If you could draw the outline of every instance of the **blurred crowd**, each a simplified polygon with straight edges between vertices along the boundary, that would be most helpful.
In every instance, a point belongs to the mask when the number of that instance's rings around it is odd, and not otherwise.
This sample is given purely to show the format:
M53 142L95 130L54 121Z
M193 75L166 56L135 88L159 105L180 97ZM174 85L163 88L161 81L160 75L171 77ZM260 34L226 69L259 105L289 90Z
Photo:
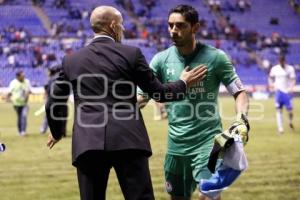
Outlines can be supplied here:
M293 9L294 9L295 13L300 15L300 0L289 0L289 3Z
M0 58L5 58L8 60L1 60L1 67L11 67L15 68L26 67L31 67L35 68L39 67L43 67L47 68L59 61L65 53L69 54L75 49L82 47L86 41L85 39L77 39L75 43L71 42L73 41L68 42L62 39L56 38L57 39L47 38L37 38L31 39L30 31L23 28L18 29L13 26L9 26L11 27L0 30L0 37L1 41L0 46Z
M48 67L54 62L58 61L65 52L70 52L74 49L82 47L92 35L89 31L89 15L94 6L90 7L76 7L67 0L53 0L50 9L65 10L68 17L52 22L50 35L46 38L36 38L33 40L30 31L25 28L17 28L13 26L4 27L0 29L0 37L2 42L0 44L0 56L6 58L5 66L24 67L25 64L34 68L41 67ZM264 69L269 69L268 61L262 62L257 60L261 60L256 52L270 47L276 53L287 53L289 45L286 38L275 32L271 35L260 35L257 31L242 29L232 22L230 12L237 12L242 13L251 11L251 0L238 0L234 1L204 0L204 4L210 12L213 12L215 17L209 21L203 18L200 19L201 27L197 37L201 39L213 40L216 48L222 48L222 41L226 40L232 43L230 51L243 51L247 53L246 58L232 57L233 62L238 65L251 66L252 63L257 63ZM125 0L115 0L115 4L121 7L138 20L137 21L128 23L124 34L126 39L134 39L138 38L148 41L141 44L145 47L150 47L160 51L167 48L171 43L167 28L166 18L153 15L153 9L160 6L160 1L150 0ZM27 0L35 5L44 7L46 0ZM22 55L30 60L29 63L22 63L18 62L19 55ZM290 5L297 10L299 5L299 0L290 0ZM75 46L72 42L65 42L64 37L68 38L73 37L76 42ZM14 4L14 0L10 1L2 1L2 3Z

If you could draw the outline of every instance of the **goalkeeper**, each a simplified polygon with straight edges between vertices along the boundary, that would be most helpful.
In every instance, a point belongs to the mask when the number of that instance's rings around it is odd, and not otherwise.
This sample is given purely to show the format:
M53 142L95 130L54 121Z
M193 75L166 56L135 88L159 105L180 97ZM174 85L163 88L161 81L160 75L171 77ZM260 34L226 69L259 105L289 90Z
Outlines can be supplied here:
M192 194L200 180L210 178L211 174L207 166L210 153L212 149L215 135L222 132L221 120L218 109L218 98L219 87L222 82L234 97L237 116L237 121L233 124L235 129L240 130L244 141L246 144L248 131L240 117L242 114L247 115L248 107L248 97L240 80L235 72L231 62L223 51L197 41L195 37L196 33L200 27L197 11L193 7L186 5L179 5L169 11L168 24L168 28L173 44L171 47L155 55L150 64L151 67L158 78L164 83L178 80L182 71L186 67L193 68L200 64L206 65L208 71L205 79L197 83L187 91L187 96L184 101L167 103L166 107L168 115L168 144L164 167L165 172L166 190L171 196L171 200L189 200ZM138 101L141 107L145 106L149 99L145 93L139 91ZM200 194L200 200L207 200L208 198Z

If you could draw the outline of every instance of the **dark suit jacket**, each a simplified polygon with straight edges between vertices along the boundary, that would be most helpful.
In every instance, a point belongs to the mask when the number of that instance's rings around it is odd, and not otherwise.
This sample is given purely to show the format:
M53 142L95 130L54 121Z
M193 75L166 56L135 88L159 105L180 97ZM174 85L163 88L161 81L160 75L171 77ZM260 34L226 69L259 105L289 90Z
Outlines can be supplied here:
M129 46L116 43L110 38L101 37L95 39L87 46L69 56L66 56L63 60L63 70L55 83L51 87L51 94L46 105L46 113L52 135L56 140L62 137L62 124L60 119L66 116L65 109L66 103L71 90L73 90L75 105L75 111L72 140L72 160L75 167L79 156L90 150L103 150L107 151L124 150L140 150L145 152L149 157L151 154L151 148L147 133L142 116L138 107L136 97L136 86L138 86L150 96L161 102L175 100L179 100L183 99L186 91L186 86L184 82L180 80L173 83L161 84L154 76L139 48Z

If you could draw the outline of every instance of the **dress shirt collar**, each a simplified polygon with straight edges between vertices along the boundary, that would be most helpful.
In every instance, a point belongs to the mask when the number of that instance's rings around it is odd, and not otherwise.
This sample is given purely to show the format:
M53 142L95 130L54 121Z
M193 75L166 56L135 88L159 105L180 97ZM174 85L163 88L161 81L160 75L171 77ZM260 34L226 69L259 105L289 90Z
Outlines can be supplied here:
M98 38L108 38L114 41L115 43L115 41L112 37L105 35L98 35L98 34L94 36L93 40L94 40Z

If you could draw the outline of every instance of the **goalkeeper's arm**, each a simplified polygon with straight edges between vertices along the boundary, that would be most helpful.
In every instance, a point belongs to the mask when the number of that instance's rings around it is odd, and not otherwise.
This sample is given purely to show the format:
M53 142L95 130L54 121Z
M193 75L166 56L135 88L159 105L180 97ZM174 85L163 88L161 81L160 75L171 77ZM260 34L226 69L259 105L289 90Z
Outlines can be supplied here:
M246 144L249 138L248 134L250 129L250 126L247 117L249 106L249 99L247 94L244 90L239 92L234 95L235 99L235 104L236 110L237 116L236 114L236 119L231 125L229 129L229 132L238 134L240 135L244 145Z
M249 105L249 99L245 89L242 83L239 78L237 78L228 85L226 87L229 93L233 95L235 99L235 104L236 112L238 115L243 114L247 116Z
M235 102L236 112L238 116L241 114L243 114L247 116L249 107L249 99L247 94L244 90L239 92L238 92L234 95L235 99Z

